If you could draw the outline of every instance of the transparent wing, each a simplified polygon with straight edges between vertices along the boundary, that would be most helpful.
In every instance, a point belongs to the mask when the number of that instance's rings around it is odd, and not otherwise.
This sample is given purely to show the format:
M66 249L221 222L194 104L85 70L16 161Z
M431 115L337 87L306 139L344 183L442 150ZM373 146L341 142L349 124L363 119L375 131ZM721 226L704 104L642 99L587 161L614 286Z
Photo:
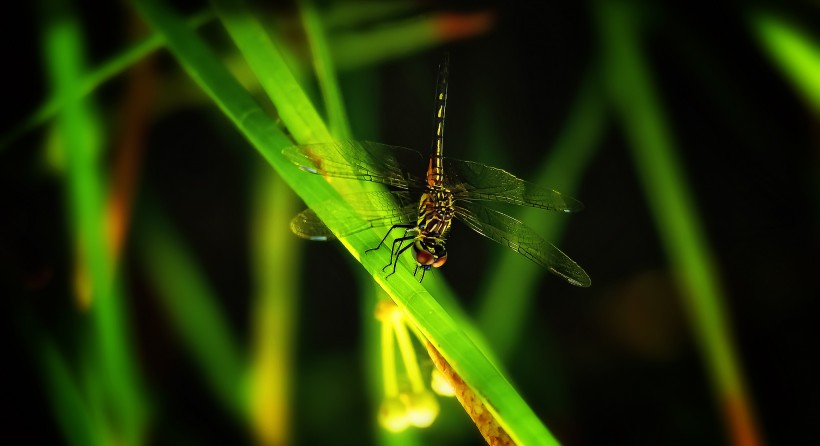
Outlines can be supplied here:
M297 236L312 240L331 240L341 236L347 236L371 228L414 222L418 213L418 205L413 201L408 193L403 191L380 191L343 195L344 202L333 200L327 200L318 207L328 215L324 221L311 209L306 209L295 216L291 221L291 229Z
M465 200L479 200L503 202L565 212L576 212L583 209L583 205L580 201L556 191L536 185L518 178L504 170L475 162L444 158L445 184L449 185L458 199Z
M423 187L424 181L421 176L408 173L413 170L425 174L426 165L425 160L419 152L401 147L363 141L344 140L336 142L302 145L285 148L282 153L291 162L305 171L326 176L361 180L385 184L404 189L415 187Z
M585 271L565 254L519 221L505 214L474 203L467 202L456 206L456 216L469 227L484 236L526 257L576 286L587 287L591 285L591 280Z

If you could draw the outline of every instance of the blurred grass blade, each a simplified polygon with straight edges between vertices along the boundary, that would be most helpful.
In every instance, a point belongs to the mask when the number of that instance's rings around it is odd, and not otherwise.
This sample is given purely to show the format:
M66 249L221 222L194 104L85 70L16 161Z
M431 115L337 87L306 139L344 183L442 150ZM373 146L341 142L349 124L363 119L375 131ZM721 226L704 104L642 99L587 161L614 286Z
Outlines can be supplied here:
M508 382L474 344L461 328L408 271L408 258L402 261L402 274L396 274L386 281L381 270L389 253L373 253L365 257L364 252L368 247L376 246L381 237L380 231L364 231L342 240L344 245L406 313L410 321L415 324L462 377L484 400L510 435L520 444L556 444L557 442ZM270 163L282 177L321 217L323 212L319 204L327 199L339 199L335 191L320 176L304 174L285 160L280 151L290 144L287 139L198 37L181 25L179 17L157 0L140 0L136 4L150 25L166 37L170 49L192 78L206 91L251 143ZM288 70L284 67L275 66L275 70Z
M242 0L213 0L213 4L223 24L275 106L281 118L295 139L300 143L325 142L331 141L331 136L313 105L287 66L280 50L259 22L251 13Z
M477 316L477 323L497 354L503 357L511 352L522 334L538 281L544 276L544 269L530 262L523 261L519 255L508 250L504 250L489 269L488 280L477 288L483 291ZM605 117L604 105L596 70L589 69L561 133L546 157L536 176L536 183L576 197L585 170L594 155L604 131ZM547 240L558 242L568 222L567 216L552 215L539 209L528 208L522 210L517 217L534 228ZM516 277L516 281L510 281L509 277Z
M367 0L360 0L350 1L343 2L335 2L329 5L328 9L323 15L323 21L328 29L332 30L341 27L351 27L386 20L390 17L400 15L419 8L421 6L418 2L403 0L395 0L388 2L375 2Z
M292 391L295 387L293 376L294 346L296 334L298 282L302 251L296 246L298 241L289 230L289 221L298 210L296 196L267 165L259 164L255 170L252 238L250 242L253 255L253 278L255 285L252 315L253 325L253 355L251 369L251 388L250 392L252 419L258 445L283 445L292 443L291 435Z
M127 69L149 54L162 46L164 42L161 36L157 34L152 34L98 67L83 74L79 82L79 96L86 96L94 91L106 82ZM54 117L64 106L63 99L57 96L50 96L44 103L22 122L0 137L0 152L23 135L43 124ZM192 16L187 22L190 27L195 29L210 21L213 17L212 11L208 10Z
M753 417L750 399L745 390L741 371L730 336L722 303L722 297L714 262L703 233L693 200L687 186L676 155L673 139L654 91L651 77L639 46L638 23L625 2L614 3L598 1L596 11L604 53L604 71L609 78L608 92L629 140L635 163L664 247L678 280L687 309L716 393L728 422L727 429L733 444L746 445L761 443Z
M768 12L761 12L751 15L751 22L759 40L769 55L791 81L816 113L820 113L820 43L809 34L799 29L796 25Z
M235 415L241 418L248 412L243 387L243 356L223 316L218 304L219 300L207 282L204 276L181 242L182 236L175 231L153 203L144 200L139 225L135 228L138 252L143 264L155 287L161 303L173 325L178 331L181 339L199 365L208 383L222 403Z
M107 444L103 430L103 426L96 421L89 412L84 396L78 387L65 360L61 357L53 343L44 339L36 349L40 360L40 366L44 374L46 392L49 396L48 400L68 444L75 446L97 445L101 446Z
M347 139L351 137L347 116L336 76L333 60L329 51L327 39L318 13L312 0L300 0L299 4L302 20L311 50L313 62L324 102L327 109L330 132L337 139Z
M489 30L496 19L490 11L465 14L438 14L418 17L371 29L338 33L329 43L338 69L345 70L404 57L446 42L479 35Z
M79 20L71 11L68 3L56 1L43 8L46 17L44 34L45 58L55 95L64 106L58 118L58 127L64 143L68 165L67 180L67 198L76 255L79 280L88 280L87 285L80 287L81 292L88 292L91 311L94 347L98 353L100 368L95 371L99 380L103 382L108 405L114 411L115 428L111 429L126 444L139 444L144 435L145 411L136 376L137 371L128 339L122 302L123 298L113 281L109 250L104 241L104 183L100 169L100 137L94 117L88 105L82 99L81 81L84 70L84 56Z

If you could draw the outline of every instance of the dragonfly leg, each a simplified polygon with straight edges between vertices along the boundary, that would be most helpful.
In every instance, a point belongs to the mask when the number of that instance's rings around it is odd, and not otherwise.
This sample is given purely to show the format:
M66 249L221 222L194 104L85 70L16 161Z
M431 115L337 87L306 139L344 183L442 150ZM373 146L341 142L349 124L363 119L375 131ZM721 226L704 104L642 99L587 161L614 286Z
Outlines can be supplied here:
M399 243L399 248L400 250L404 241L409 240L415 238L414 236L407 236L406 234L411 230L409 228L405 230L405 236L394 239L391 248L390 259L390 263L389 263L383 267L382 271L388 267L393 263L393 259L396 248L396 243Z
M403 237L395 239L394 239L391 246L390 261L389 263L385 265L382 269L383 273L385 269L393 264L393 260L396 244L397 243L399 243L399 249L401 249L401 245L404 243Z
M398 262L399 257L406 251L414 245L411 243L406 246L402 247L401 248L401 244L405 241L414 239L416 237L411 236L407 237L403 237L395 240L401 240L400 244L400 248L397 253L395 257L395 262L393 262L393 271L384 277L386 278L395 273L397 268ZM391 256L391 263L393 260ZM385 268L390 265L389 263Z
M412 236L406 236L404 237L400 237L394 240L393 239L393 244L390 248L390 263L382 267L382 272L387 269L390 265L393 265L393 253L396 252L396 243L400 244L398 248L399 253L404 252L401 246L408 240L416 238ZM399 257L400 256L396 255L396 260L395 264L399 262ZM396 268L392 268L394 273ZM391 273L384 277L389 277Z
M394 229L401 228L405 228L405 233L410 229L414 228L416 225L408 224L396 224L392 225L380 242L377 247L368 249L365 251L366 253L371 251L378 250L384 243L387 237L391 234ZM392 252L391 255L392 258Z
M407 233L415 229L415 226L414 226L410 228L405 228L404 236L400 238L395 239L392 244L391 247L391 262L394 255L394 253L396 249L396 240L400 241L398 250L399 249L401 249L401 245L402 245L404 240L408 240L408 238ZM414 238L414 236L410 236L410 238ZM390 265L389 263L385 268Z

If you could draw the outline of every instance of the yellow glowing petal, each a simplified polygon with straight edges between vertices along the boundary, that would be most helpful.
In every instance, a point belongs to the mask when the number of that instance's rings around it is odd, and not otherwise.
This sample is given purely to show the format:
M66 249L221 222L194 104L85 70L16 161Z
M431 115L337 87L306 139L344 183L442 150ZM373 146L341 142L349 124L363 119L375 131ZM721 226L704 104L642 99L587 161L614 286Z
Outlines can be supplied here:
M407 406L397 397L383 399L378 416L378 422L382 427L391 432L398 432L402 431L408 427L410 423Z
M400 312L398 308L392 300L388 299L381 299L376 305L374 313L376 319L384 321L395 319L397 311L399 314Z
M442 396L451 397L455 395L455 390L449 381L442 374L438 369L433 369L431 379L431 387L433 391Z
M413 393L406 393L402 395L402 399L406 405L407 409L407 415L410 423L414 426L422 428L429 427L436 418L439 412L439 404L434 394L428 391L424 391Z

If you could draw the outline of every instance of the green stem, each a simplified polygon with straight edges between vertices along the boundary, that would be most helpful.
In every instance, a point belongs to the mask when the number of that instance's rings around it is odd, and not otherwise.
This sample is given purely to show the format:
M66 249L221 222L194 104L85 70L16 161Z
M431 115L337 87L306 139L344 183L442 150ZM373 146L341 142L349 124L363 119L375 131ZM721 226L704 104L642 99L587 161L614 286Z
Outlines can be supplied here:
M716 393L724 409L730 434L736 444L755 444L760 442L753 418L740 367L727 323L716 265L706 240L697 211L678 158L673 137L654 89L650 72L639 45L639 27L634 13L625 2L612 2L598 1L596 12L604 50L604 70L607 74L609 97L617 112L629 140L634 160L664 247L681 290L703 356Z
M313 61L320 88L327 108L330 131L337 139L347 139L351 137L351 133L340 89L336 77L333 59L330 53L326 36L320 17L312 0L300 0L299 2L302 19L307 37L313 54Z

